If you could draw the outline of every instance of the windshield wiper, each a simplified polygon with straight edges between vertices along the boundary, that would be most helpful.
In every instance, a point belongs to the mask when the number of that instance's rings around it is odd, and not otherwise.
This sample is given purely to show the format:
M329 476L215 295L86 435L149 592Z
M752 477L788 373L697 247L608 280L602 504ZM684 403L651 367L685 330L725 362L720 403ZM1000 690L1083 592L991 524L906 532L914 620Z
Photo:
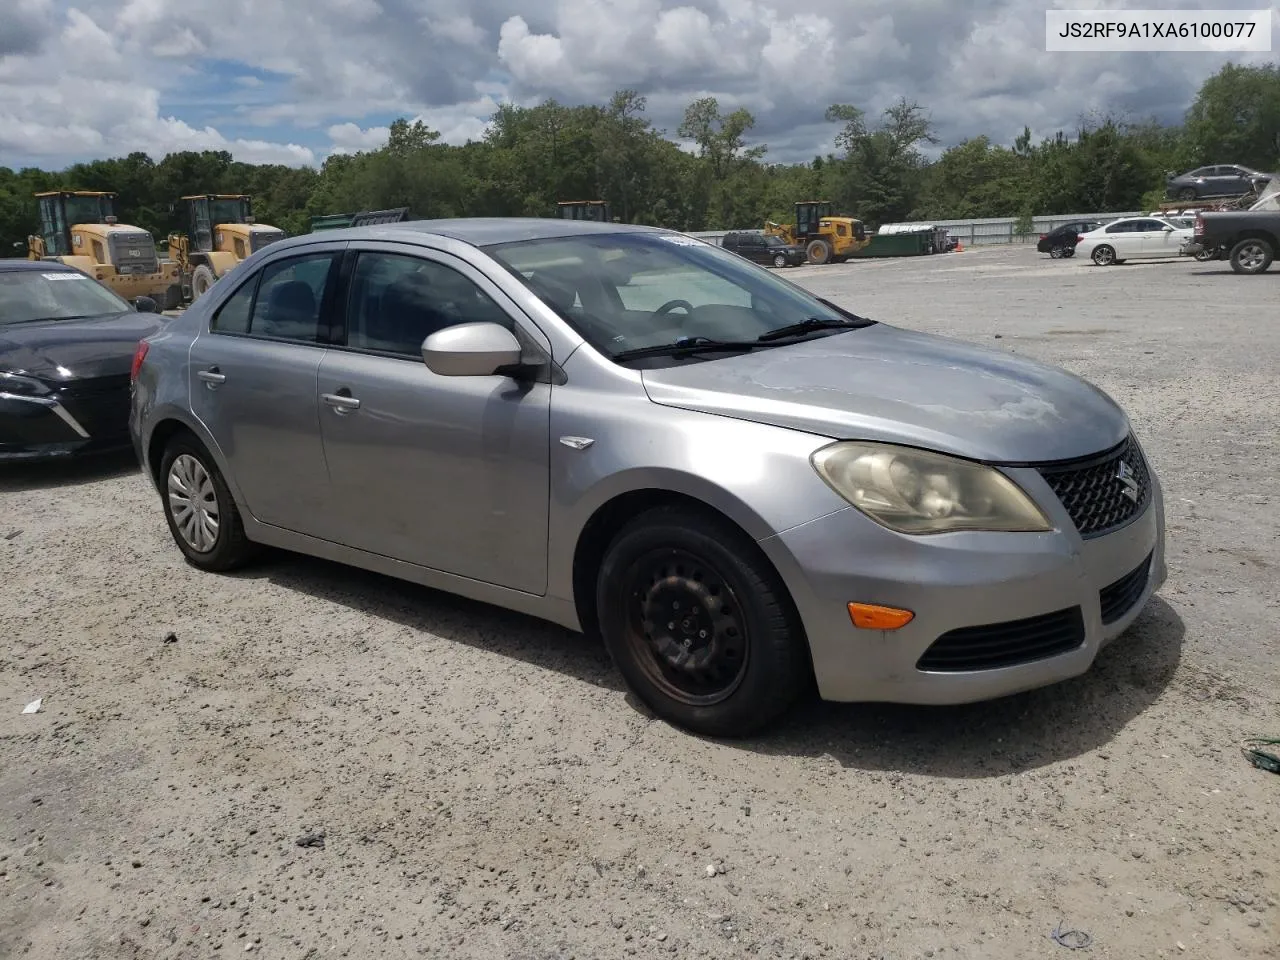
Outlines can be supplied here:
M768 342L795 336L801 336L819 330L843 328L857 328L867 325L865 321L850 319L823 318L811 317L797 323L791 324L766 332L757 338L758 342Z
M671 343L638 348L622 351L612 356L614 361L636 359L654 356L677 356L720 351L751 351L764 345L759 341L734 341L718 340L701 336L681 338Z

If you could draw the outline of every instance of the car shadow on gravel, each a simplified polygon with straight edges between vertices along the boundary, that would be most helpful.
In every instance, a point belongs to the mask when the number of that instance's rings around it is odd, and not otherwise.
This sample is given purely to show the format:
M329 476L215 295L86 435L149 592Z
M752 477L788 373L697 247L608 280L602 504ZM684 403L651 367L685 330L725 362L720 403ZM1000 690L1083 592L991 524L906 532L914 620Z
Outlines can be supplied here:
M266 579L279 586L347 607L369 617L407 627L576 678L601 688L622 691L624 686L601 642L546 621L399 579L321 559L274 550L257 563L228 575L240 579Z
M141 471L138 461L132 450L121 450L73 458L42 461L0 463L0 492L18 492L84 485Z
M1101 652L1089 673L1056 685L984 703L945 707L815 702L799 709L770 736L736 743L739 748L770 755L831 756L848 768L959 778L998 777L1071 759L1109 744L1119 731L1157 700L1172 681L1181 659L1186 626L1175 610L1157 595L1127 632Z

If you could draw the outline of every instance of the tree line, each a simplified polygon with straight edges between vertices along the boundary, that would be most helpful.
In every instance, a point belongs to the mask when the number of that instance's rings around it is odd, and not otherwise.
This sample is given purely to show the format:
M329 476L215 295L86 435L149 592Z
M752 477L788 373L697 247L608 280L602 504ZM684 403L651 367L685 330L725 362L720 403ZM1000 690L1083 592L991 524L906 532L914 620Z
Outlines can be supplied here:
M804 164L769 163L766 145L751 141L755 119L747 109L725 110L710 96L690 103L675 134L695 147L686 151L646 117L646 98L632 90L619 91L604 105L567 106L550 99L534 107L500 106L481 140L451 146L420 121L396 120L381 149L329 156L318 169L238 162L226 151L178 152L155 161L146 153L76 164L60 171L0 168L0 255L13 255L38 224L33 192L60 189L116 191L118 216L159 236L186 228L176 199L187 194L246 193L254 196L256 219L294 234L307 232L311 215L408 206L414 218L554 215L557 201L604 199L617 219L687 230L759 227L765 220L789 222L795 200L826 199L871 225L906 220L1011 217L1151 208L1163 199L1164 174L1210 163L1239 163L1269 172L1280 166L1280 65L1227 66L1204 82L1180 125L1103 116L1082 119L1078 129L1033 142L1028 128L1007 148L982 135L947 148L933 160L924 152L937 143L934 125L922 105L903 98L875 117L850 104L833 104L825 113L832 130L832 149Z

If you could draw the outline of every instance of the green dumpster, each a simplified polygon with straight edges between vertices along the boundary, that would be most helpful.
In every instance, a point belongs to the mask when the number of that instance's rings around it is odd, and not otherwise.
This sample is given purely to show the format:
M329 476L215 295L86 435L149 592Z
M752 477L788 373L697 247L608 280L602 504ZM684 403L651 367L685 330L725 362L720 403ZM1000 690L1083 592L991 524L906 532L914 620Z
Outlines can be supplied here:
M931 230L872 235L868 245L853 255L865 258L911 256L923 255L930 252Z

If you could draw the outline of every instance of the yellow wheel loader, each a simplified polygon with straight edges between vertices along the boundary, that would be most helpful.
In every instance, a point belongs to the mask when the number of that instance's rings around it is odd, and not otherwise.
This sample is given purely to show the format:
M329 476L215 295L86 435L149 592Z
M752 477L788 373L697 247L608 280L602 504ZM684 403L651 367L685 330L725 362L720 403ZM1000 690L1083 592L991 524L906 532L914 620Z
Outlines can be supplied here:
M826 201L803 201L795 203L795 224L784 224L767 221L764 228L764 234L779 237L789 245L804 247L809 263L822 264L845 261L867 246L870 241L862 222L854 217L833 215L833 203Z
M168 238L169 258L178 264L183 298L194 301L208 291L216 280L224 275L253 253L269 244L285 237L284 231L272 226L256 223L252 211L252 198L247 195L207 195L181 197L187 228L187 233L171 233Z
M563 219L586 220L606 223L611 222L610 207L606 201L596 200L594 201L565 201L557 203L557 209L558 217Z
M165 310L180 304L180 287L176 264L159 259L153 235L139 227L118 223L114 209L116 194L98 191L55 191L35 194L39 206L40 234L27 236L28 259L57 261L76 267L130 302L143 295L152 298Z

